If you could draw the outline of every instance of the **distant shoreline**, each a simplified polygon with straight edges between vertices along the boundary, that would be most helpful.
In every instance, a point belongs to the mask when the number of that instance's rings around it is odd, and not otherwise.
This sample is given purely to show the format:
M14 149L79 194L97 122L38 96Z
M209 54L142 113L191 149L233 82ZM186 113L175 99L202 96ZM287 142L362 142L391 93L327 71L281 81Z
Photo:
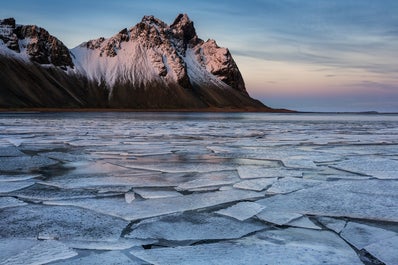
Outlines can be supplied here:
M0 108L0 113L25 112L135 112L139 113L144 112L179 112L184 113L195 112L212 113L210 112L219 113L275 113L300 113L292 110L282 109L272 109L254 108L248 107L246 108L210 108L188 109L135 109L121 108L123 109L115 108Z

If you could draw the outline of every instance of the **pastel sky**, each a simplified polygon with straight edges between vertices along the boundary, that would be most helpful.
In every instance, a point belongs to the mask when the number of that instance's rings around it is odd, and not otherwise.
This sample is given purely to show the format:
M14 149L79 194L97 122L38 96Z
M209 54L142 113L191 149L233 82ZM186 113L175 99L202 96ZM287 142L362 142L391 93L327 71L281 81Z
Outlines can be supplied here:
M52 34L59 38L70 48L90 39L111 36L123 28L134 26L145 15L153 15L170 24L179 13L187 13L194 22L199 36L205 40L209 38L216 39L219 45L229 48L243 75L249 94L272 107L285 108L306 111L377 111L398 112L398 0L219 0L215 1L207 0L196 1L168 0L125 1L121 0L71 0L65 1L43 0L14 0L2 2L0 10L0 18L15 17L18 24L36 24L45 28Z

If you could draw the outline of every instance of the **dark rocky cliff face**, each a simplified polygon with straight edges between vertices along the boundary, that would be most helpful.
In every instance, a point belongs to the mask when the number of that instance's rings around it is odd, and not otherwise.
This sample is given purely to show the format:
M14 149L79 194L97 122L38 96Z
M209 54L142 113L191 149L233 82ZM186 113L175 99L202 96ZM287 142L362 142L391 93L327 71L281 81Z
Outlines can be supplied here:
M244 82L239 70L228 49L219 47L214 40L204 41L197 36L194 24L186 15L180 14L170 26L153 16L145 16L140 23L129 29L124 29L109 39L101 38L84 43L70 50L60 41L42 28L30 25L26 26L16 24L13 18L0 20L0 65L2 70L0 74L0 107L44 107L73 108L98 107L155 109L170 108L206 108L269 109L258 101L253 99L247 94Z

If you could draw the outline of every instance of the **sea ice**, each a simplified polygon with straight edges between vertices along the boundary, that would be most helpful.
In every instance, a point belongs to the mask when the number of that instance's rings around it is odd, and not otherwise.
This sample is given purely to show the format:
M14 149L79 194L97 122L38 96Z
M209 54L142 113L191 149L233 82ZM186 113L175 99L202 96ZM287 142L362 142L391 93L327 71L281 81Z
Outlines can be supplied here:
M0 157L0 171L25 171L25 172L33 169L37 169L57 164L59 162L45 157L39 156L23 156L21 157Z
M11 175L7 174L7 175L2 174L1 176L0 174L0 182L17 181L22 181L41 177L41 175L40 174L36 174L18 175Z
M392 159L377 157L363 157L357 156L359 157L353 157L343 161L336 163L335 167L340 169L365 175L369 175L379 179L398 179L398 161Z
M301 217L302 217L302 215L297 213L291 212L284 212L278 211L274 209L270 211L269 211L266 206L265 209L261 211L261 212L257 214L257 217L261 220L278 225L284 225L292 221Z
M142 198L147 199L157 199L162 198L173 197L182 196L182 194L176 191L171 190L167 190L156 188L137 188L133 190L135 191L134 192L142 197Z
M22 189L30 186L34 184L36 182L27 180L25 181L14 181L4 182L0 182L0 193L6 193Z
M176 187L176 190L195 190L205 188L217 188L220 186L233 184L239 181L239 177L235 171L222 171L219 172L198 173L194 175L192 180L183 182Z
M136 259L132 260L123 253L119 251L109 251L102 253L91 253L90 255L81 257L74 258L58 262L52 263L55 265L73 265L77 264L92 265L98 265L102 264L111 265L141 265L145 264L145 263Z
M398 195L396 192L398 185L397 181L376 180L356 181L342 181L330 182L310 188L287 194L283 194L277 195L257 201L257 203L267 206L264 211L271 212L283 212L323 216L348 217L363 219L380 220L398 222Z
M366 248L366 246L397 235L395 232L363 224L351 222L348 222L347 224L340 234L341 236L353 245L359 250Z
M243 221L252 217L262 211L265 207L265 206L252 202L240 202L236 204L225 209L222 209L216 212L216 213L234 218L238 220Z
M276 178L261 178L259 179L255 179L245 180L237 183L232 186L235 188L247 190L261 191L267 188L273 184L276 180Z
M0 157L14 157L27 156L17 148L13 146L9 146L5 147L0 147Z
M114 241L118 240L123 230L129 224L126 221L106 215L104 215L91 211L74 207L56 206L30 205L21 206L22 207L7 208L0 211L0 237L7 238L7 237L30 238L37 238L42 235L50 236L62 240L108 241Z
M377 242L367 246L365 248L368 252L378 259L383 262L387 265L394 265L398 264L398 255L396 250L398 245L398 235L385 239L383 239Z
M128 203L130 203L135 200L135 193L131 191L129 191L125 193L125 201Z
M184 241L193 240L197 241L204 240L229 239L241 238L241 237L253 232L267 228L267 226L259 222L251 221L242 222L229 218L206 213L186 213L182 214L172 215L148 219L140 222L131 227L132 231L124 236L128 238L151 239L174 241Z
M254 236L244 239L208 244L170 248L160 248L145 250L136 250L130 251L133 255L152 264L158 265L173 265L184 264L203 265L207 264L228 265L230 264L243 265L249 264L254 265L262 265L267 264L271 265L284 264L306 265L313 264L324 264L328 265L345 264L357 265L362 264L354 251L342 240L332 233L326 231L322 232L308 229L299 230L285 229L288 231L272 231L260 232L259 236ZM310 232L315 231L316 235Z
M295 219L286 224L288 226L304 228L312 229L321 230L321 228L312 222L308 217L304 216L297 219Z
M139 239L121 238L116 241L78 241L74 240L60 241L69 247L76 249L89 250L122 250L129 249L135 247L147 245L157 243L157 240L151 239Z
M55 201L49 201L44 203L51 205L71 205L93 210L101 213L120 217L128 221L141 219L168 214L193 210L215 206L222 204L231 202L259 198L263 195L254 191L232 190L227 191L220 191L214 192L193 194L182 196L140 201L134 200L131 204L126 203L124 198L108 198L86 199L73 200Z
M266 192L268 194L283 194L292 192L298 190L310 188L319 185L323 183L323 182L315 180L298 178L287 177L285 178L281 178L276 181L272 185Z
M346 221L334 218L326 217L325 217L322 216L317 218L318 221L325 226L330 229L337 233L340 233L346 225L347 223Z
M117 195L117 193L99 194L95 190L75 189L61 189L57 187L37 183L28 187L24 189L20 189L16 191L8 193L9 195L23 199L38 201L57 200L68 199L89 198L101 196L106 196Z
M12 197L0 197L0 209L2 209L10 207L22 206L26 205L26 203L17 199L16 199ZM0 219L0 223L1 225L1 221ZM1 215L1 211L0 213Z
M43 264L59 260L66 259L76 256L78 253L74 251L65 245L57 241L50 240L48 241L40 241L29 248L21 250L21 251L0 261L0 265L21 265L19 264L34 265Z
M270 168L259 166L240 166L237 168L240 178L243 179L266 178L287 177L301 177L303 173L297 170L288 170L284 168Z

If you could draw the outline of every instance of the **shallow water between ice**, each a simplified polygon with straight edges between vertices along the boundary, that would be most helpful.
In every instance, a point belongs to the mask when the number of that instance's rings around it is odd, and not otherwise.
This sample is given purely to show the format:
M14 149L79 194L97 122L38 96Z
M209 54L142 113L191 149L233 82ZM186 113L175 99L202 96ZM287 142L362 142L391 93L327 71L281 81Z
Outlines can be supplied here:
M0 264L181 264L381 264L398 265L398 193L398 115L335 114L187 113L0 113Z

